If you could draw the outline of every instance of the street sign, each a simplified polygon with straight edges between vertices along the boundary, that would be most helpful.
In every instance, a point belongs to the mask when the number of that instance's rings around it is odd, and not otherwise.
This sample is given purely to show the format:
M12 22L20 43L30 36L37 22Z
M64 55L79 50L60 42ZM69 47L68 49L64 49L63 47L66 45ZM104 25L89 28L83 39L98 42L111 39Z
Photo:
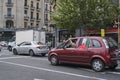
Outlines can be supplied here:
M105 37L105 30L103 29L101 29L101 36L104 37Z

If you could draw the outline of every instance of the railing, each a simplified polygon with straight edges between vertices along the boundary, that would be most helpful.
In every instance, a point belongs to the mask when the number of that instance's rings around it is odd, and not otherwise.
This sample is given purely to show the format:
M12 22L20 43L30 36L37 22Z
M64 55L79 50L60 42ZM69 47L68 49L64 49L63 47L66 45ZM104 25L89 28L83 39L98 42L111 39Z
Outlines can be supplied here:
M27 9L29 8L29 5L24 5L24 8Z
M39 22L40 22L41 19L39 18L37 19L35 20Z
M25 20L28 20L29 18L28 14L27 16L26 14L24 17Z
M10 3L11 2L6 2L6 6L9 7L13 7L13 3L12 2Z
M31 6L31 10L34 10L36 8L33 6Z
M4 15L5 19L14 19L14 15Z

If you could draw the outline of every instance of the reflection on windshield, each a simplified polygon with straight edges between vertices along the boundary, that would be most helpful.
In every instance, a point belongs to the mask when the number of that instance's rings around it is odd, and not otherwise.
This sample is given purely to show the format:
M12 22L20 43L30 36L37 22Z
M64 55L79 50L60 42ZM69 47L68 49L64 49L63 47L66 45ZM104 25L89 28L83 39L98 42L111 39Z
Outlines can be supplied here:
M113 39L109 37L110 38L106 38L106 39L108 43L109 47L114 48L118 48L119 47L116 41Z

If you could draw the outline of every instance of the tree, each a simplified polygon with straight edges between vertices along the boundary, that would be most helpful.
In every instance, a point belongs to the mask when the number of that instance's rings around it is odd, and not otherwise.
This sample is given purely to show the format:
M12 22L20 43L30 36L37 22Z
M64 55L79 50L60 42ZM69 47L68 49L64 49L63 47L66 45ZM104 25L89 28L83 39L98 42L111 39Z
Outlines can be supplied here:
M56 9L53 14L52 17L55 23L58 28L63 28L67 29L74 30L77 28L84 27L88 29L94 29L107 28L111 27L113 23L116 16L119 15L120 11L120 10L117 4L114 3L110 0L63 0L65 1L61 0L57 0L56 3L57 4Z

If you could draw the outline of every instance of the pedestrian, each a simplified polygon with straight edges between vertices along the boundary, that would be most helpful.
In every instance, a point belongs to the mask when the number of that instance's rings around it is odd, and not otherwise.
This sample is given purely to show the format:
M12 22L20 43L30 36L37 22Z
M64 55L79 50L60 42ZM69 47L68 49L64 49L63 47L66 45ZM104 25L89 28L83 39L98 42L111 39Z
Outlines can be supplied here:
M47 45L49 48L50 50L52 46L52 43L53 42L49 41L48 40Z

